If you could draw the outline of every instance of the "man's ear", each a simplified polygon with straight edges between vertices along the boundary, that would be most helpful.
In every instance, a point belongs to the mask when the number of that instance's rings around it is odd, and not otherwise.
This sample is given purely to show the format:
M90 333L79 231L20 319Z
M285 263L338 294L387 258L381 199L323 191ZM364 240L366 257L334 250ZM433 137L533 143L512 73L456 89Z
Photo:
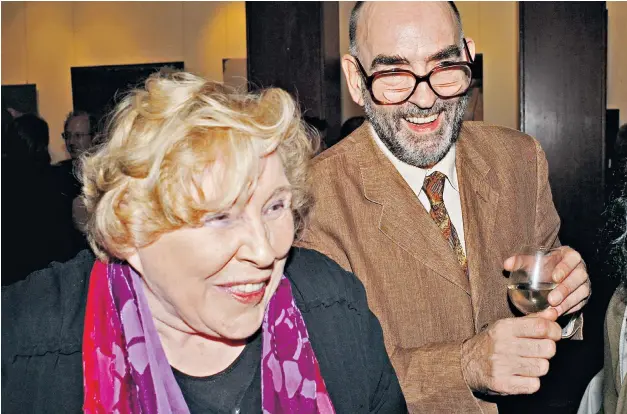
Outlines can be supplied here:
M476 53L476 49L475 48L476 46L472 38L466 38L466 41L470 55L473 61L474 61Z
M354 102L362 107L364 105L361 88L361 85L363 80L360 74L354 57L348 54L344 54L342 58L342 67L344 75L345 76L349 91Z

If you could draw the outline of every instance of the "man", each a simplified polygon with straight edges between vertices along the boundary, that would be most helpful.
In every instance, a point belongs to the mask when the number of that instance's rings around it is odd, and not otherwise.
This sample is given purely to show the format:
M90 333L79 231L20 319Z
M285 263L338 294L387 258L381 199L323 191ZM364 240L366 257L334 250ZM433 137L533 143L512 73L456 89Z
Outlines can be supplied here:
M84 111L74 111L69 113L64 124L64 131L62 134L63 139L65 140L67 149L72 159L76 159L84 152L88 150L92 147L95 134L96 121L90 114Z
M562 332L555 320L558 315L574 314L583 307L590 292L588 275L578 253L567 247L560 248L563 258L553 278L559 284L549 296L552 307L539 315L514 318L507 299L507 281L502 271L514 269L516 258L508 259L520 244L558 246L559 218L552 202L545 156L536 140L520 132L480 123L462 123L471 76L470 63L475 53L474 41L463 36L459 15L453 3L397 2L358 3L352 12L350 26L351 54L343 56L342 65L353 101L364 107L368 122L315 160L313 177L315 204L311 223L300 244L325 253L364 281L371 307L382 323L387 347L412 412L496 412L496 406L488 402L489 395L525 394L537 391ZM582 319L578 318L565 329L565 336L580 335Z
M71 214L73 227L68 230L72 237L73 252L77 252L88 247L86 239L81 230L86 220L86 210L80 198L81 185L78 179L78 164L80 156L93 147L96 134L97 121L92 115L84 111L74 111L69 113L65 121L62 135L71 158L57 164L55 168L57 187L65 198L67 206L67 214Z

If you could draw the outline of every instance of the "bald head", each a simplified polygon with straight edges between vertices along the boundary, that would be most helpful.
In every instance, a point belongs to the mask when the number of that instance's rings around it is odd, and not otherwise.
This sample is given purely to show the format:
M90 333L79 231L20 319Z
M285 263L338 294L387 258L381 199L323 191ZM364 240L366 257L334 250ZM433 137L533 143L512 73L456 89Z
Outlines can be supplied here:
M354 56L357 56L359 47L358 30L362 14L372 13L373 11L368 5L373 3L368 2L358 1L352 9L349 22L349 53ZM446 11L451 19L443 19L449 24L453 24L454 28L457 32L457 42L463 37L463 32L460 14L454 2L451 1L447 2L436 2L446 14ZM406 10L413 9L417 10L424 9L419 6L424 6L426 2L403 2L401 3L385 2L383 8L383 13L385 14L386 5L392 9L406 9ZM438 13L432 18L440 18L442 13Z

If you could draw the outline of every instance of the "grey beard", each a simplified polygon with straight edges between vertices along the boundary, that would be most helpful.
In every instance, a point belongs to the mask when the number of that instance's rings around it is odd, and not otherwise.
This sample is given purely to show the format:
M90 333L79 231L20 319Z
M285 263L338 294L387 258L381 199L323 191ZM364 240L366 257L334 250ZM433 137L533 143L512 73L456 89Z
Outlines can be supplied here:
M380 139L397 159L403 162L420 168L424 168L435 164L444 158L459 137L464 115L469 99L468 94L464 95L454 104L438 99L433 107L429 109L419 109L415 105L406 103L391 113L385 113L376 109L368 92L362 90L364 101L364 109L367 117ZM442 111L444 125L435 138L435 145L426 145L414 142L411 146L403 144L397 135L401 128L402 118L406 116L425 117ZM396 121L396 131L393 125Z

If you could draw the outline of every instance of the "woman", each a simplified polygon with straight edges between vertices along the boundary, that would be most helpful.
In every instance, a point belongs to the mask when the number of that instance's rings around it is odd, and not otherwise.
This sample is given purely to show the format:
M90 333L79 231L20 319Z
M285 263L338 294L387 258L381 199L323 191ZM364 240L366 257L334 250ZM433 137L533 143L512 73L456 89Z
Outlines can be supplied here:
M590 382L585 392L579 407L578 414L593 414L604 413L608 414L627 413L627 261L627 181L623 179L622 188L617 188L617 195L607 212L608 220L603 232L604 239L610 239L605 252L609 273L613 273L620 281L610 301L605 315L604 334L604 367ZM623 172L627 177L627 168L623 168Z
M622 195L616 199L611 210L610 226L619 233L610 246L610 256L621 282L611 299L606 313L605 326L603 379L603 404L602 413L627 413L627 312L626 308L627 302L627 183L623 181ZM627 174L627 168L623 171Z
M56 264L3 291L2 316L3 412L90 412L154 413L217 412L319 413L402 412L406 410L398 381L386 355L380 325L368 308L362 284L323 255L304 249L290 249L296 230L301 229L308 205L306 188L307 168L313 149L292 99L282 90L270 89L258 95L238 95L187 73L151 75L143 90L134 90L118 106L110 124L107 143L83 162L84 200L89 216L86 232L97 259L85 251L66 264Z

